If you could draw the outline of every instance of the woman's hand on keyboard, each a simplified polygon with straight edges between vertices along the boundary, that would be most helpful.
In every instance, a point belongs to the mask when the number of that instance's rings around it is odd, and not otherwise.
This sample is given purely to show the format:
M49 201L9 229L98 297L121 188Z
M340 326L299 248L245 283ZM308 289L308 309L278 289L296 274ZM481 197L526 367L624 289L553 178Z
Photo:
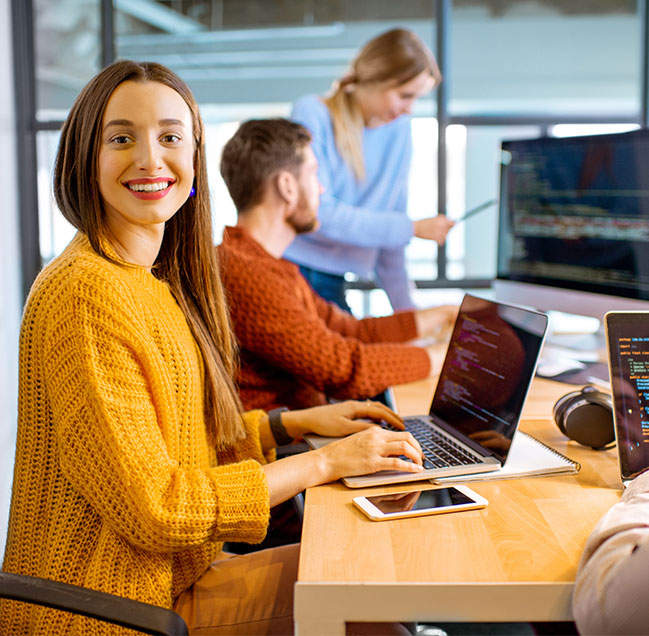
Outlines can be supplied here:
M418 443L410 433L403 431L389 431L375 425L358 433L331 443L313 452L323 464L323 471L331 481L342 477L367 474L385 470L403 471L414 473L422 471L422 450Z
M331 437L341 437L373 427L378 423L382 421L400 430L404 429L402 418L382 403L370 401L349 401L294 411L286 412L282 415L282 422L287 431L294 439L302 437L306 432Z
M387 469L419 473L422 469L422 450L415 438L405 430L401 418L384 405L368 400L364 402L346 402L299 411L288 411L282 414L282 422L288 433L295 438L307 432L330 436L348 436L334 441L317 450L290 456L263 466L268 482L271 506L277 505L307 488L344 477L372 473ZM381 422L400 430L386 430L373 421Z

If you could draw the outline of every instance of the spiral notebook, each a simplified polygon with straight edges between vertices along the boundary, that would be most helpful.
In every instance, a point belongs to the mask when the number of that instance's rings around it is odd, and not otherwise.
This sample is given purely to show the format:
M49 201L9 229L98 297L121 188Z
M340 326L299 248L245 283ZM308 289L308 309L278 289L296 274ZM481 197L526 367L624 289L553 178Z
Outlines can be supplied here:
M533 437L519 430L515 435L505 464L497 470L487 473L470 475L443 477L435 479L435 483L478 481L504 479L561 474L577 473L581 467L579 463L567 457Z

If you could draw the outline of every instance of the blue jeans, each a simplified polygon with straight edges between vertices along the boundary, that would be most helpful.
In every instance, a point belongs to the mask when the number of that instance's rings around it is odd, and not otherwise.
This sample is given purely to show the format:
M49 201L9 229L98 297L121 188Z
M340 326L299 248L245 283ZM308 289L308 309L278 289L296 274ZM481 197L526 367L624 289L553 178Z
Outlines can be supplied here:
M347 312L351 313L351 310L345 299L345 281L343 276L328 273L315 270L305 266L300 266L300 271L317 294L326 300L334 303Z

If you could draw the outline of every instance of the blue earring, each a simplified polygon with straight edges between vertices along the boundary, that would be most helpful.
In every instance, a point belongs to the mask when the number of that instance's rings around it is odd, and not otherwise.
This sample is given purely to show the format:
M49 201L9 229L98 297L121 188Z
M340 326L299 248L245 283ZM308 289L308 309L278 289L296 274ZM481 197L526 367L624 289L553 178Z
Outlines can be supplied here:
M190 197L194 197L196 193L196 191L194 187L192 185L192 187L189 194Z

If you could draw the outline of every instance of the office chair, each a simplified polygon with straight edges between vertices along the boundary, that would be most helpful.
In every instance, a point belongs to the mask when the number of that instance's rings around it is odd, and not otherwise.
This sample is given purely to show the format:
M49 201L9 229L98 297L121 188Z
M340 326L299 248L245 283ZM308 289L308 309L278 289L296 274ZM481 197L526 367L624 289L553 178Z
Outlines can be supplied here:
M188 630L184 620L176 613L168 609L111 594L37 577L5 572L0 572L0 598L15 600L49 607L78 614L157 636L188 636Z

